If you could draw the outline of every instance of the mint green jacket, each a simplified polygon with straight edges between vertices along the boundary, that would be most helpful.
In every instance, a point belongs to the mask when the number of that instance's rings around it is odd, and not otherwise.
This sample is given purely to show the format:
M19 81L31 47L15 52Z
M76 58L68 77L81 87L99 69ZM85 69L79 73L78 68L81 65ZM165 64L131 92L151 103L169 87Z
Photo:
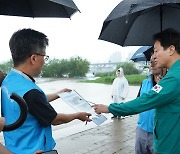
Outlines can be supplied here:
M148 94L144 94L140 97L131 101L123 103L117 104L119 103L114 103L110 104L109 108L109 112L117 116L123 116L136 114L147 110L154 109L155 109L154 126L154 149L157 154L180 154L180 60L177 60L170 68L167 73L165 77L156 85L154 87L152 90L150 90Z

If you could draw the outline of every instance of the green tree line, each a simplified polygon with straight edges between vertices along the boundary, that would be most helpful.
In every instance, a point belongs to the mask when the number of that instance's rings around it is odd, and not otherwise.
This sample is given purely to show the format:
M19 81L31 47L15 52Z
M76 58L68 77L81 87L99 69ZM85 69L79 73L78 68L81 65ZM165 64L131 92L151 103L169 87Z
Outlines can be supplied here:
M82 59L82 58L78 56L79 57L72 57L69 59L54 59L50 60L46 63L45 64L40 75L42 77L54 77L58 78L65 77L71 77L69 78L76 77L84 77L89 70L89 66L90 64L86 59ZM96 76L100 77L102 77L95 80L83 80L86 82L90 82L103 83L112 84L113 81L116 76L116 70L120 67L122 67L125 75L131 85L137 85L141 83L141 81L147 76L137 75L137 74L141 73L134 67L134 63L128 62L124 62L117 66L115 70L111 72L101 73L96 74ZM13 64L12 60L7 61L7 62L0 64L0 69L6 74L8 73L13 66Z
M129 75L140 74L141 72L137 69L135 67L133 62L124 62L118 65L117 66L115 70L111 72L99 73L96 74L96 76L101 77L106 77L111 76L113 77L111 78L116 77L116 70L120 68L121 67L122 67L125 75Z
M61 59L63 60L55 59L50 60L43 66L42 73L39 75L42 77L80 77L85 76L89 69L89 64L90 64L86 59L82 59L82 58L78 56L76 57L72 57L69 59ZM0 64L0 69L6 74L8 73L13 66L13 64L12 60L10 60L8 61Z
M101 73L97 73L96 76L101 77L94 80L82 80L81 82L98 83L112 84L113 81L116 77L116 70L120 68L121 67L122 67L124 72L125 76L127 79L130 85L140 85L142 81L143 80L145 79L147 75L140 75L141 72L137 69L135 68L134 63L130 62L126 62L119 64L114 71L110 72Z

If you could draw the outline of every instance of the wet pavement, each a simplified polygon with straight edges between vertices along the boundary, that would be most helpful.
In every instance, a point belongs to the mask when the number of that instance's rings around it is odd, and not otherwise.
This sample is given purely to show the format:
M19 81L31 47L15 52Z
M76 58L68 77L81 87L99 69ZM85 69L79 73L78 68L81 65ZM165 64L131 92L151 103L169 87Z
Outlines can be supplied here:
M57 145L56 145L55 149L61 154L134 154L135 132L137 120L137 115L133 115L120 120L116 119L114 120L101 126L99 126L83 131L67 136L61 138L56 140Z

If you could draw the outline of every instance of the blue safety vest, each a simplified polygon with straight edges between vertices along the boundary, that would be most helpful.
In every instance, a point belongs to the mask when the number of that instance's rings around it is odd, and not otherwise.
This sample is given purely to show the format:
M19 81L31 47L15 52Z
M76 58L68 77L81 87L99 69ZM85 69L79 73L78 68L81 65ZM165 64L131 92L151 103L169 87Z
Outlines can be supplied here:
M150 110L143 112L139 114L138 122L137 123L140 128L148 132L153 132L153 125L154 113L154 109ZM143 80L140 92L140 96L141 95L144 93L146 93L146 94L151 90L153 86L152 75L150 75L145 79Z
M28 113L27 119L26 120L22 126L17 129L13 131L8 132L4 132L5 145L11 152L19 154L29 154L33 153L37 150L39 150L48 151L53 149L55 145L55 141L52 137L52 131L51 126L46 127L42 127L34 116ZM19 107L16 102L11 99L10 100L10 95L14 92L23 97L25 93L31 90L32 89L37 89L46 97L43 91L30 79L24 74L15 70L13 68L4 80L2 84L2 96L1 100L2 106L2 113L6 120L6 124L8 124L12 123L16 121L20 114L20 110Z

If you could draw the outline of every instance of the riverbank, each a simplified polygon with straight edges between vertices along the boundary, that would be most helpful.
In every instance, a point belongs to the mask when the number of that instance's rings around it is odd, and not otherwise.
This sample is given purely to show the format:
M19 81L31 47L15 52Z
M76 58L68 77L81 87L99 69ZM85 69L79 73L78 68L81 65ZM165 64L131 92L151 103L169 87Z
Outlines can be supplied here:
M94 77L94 81L93 78L88 79L80 80L80 82L95 83L110 84L110 86L115 78L115 76L104 76L100 77ZM146 75L125 75L125 76L128 81L129 85L134 86L140 86L142 81L148 76Z

